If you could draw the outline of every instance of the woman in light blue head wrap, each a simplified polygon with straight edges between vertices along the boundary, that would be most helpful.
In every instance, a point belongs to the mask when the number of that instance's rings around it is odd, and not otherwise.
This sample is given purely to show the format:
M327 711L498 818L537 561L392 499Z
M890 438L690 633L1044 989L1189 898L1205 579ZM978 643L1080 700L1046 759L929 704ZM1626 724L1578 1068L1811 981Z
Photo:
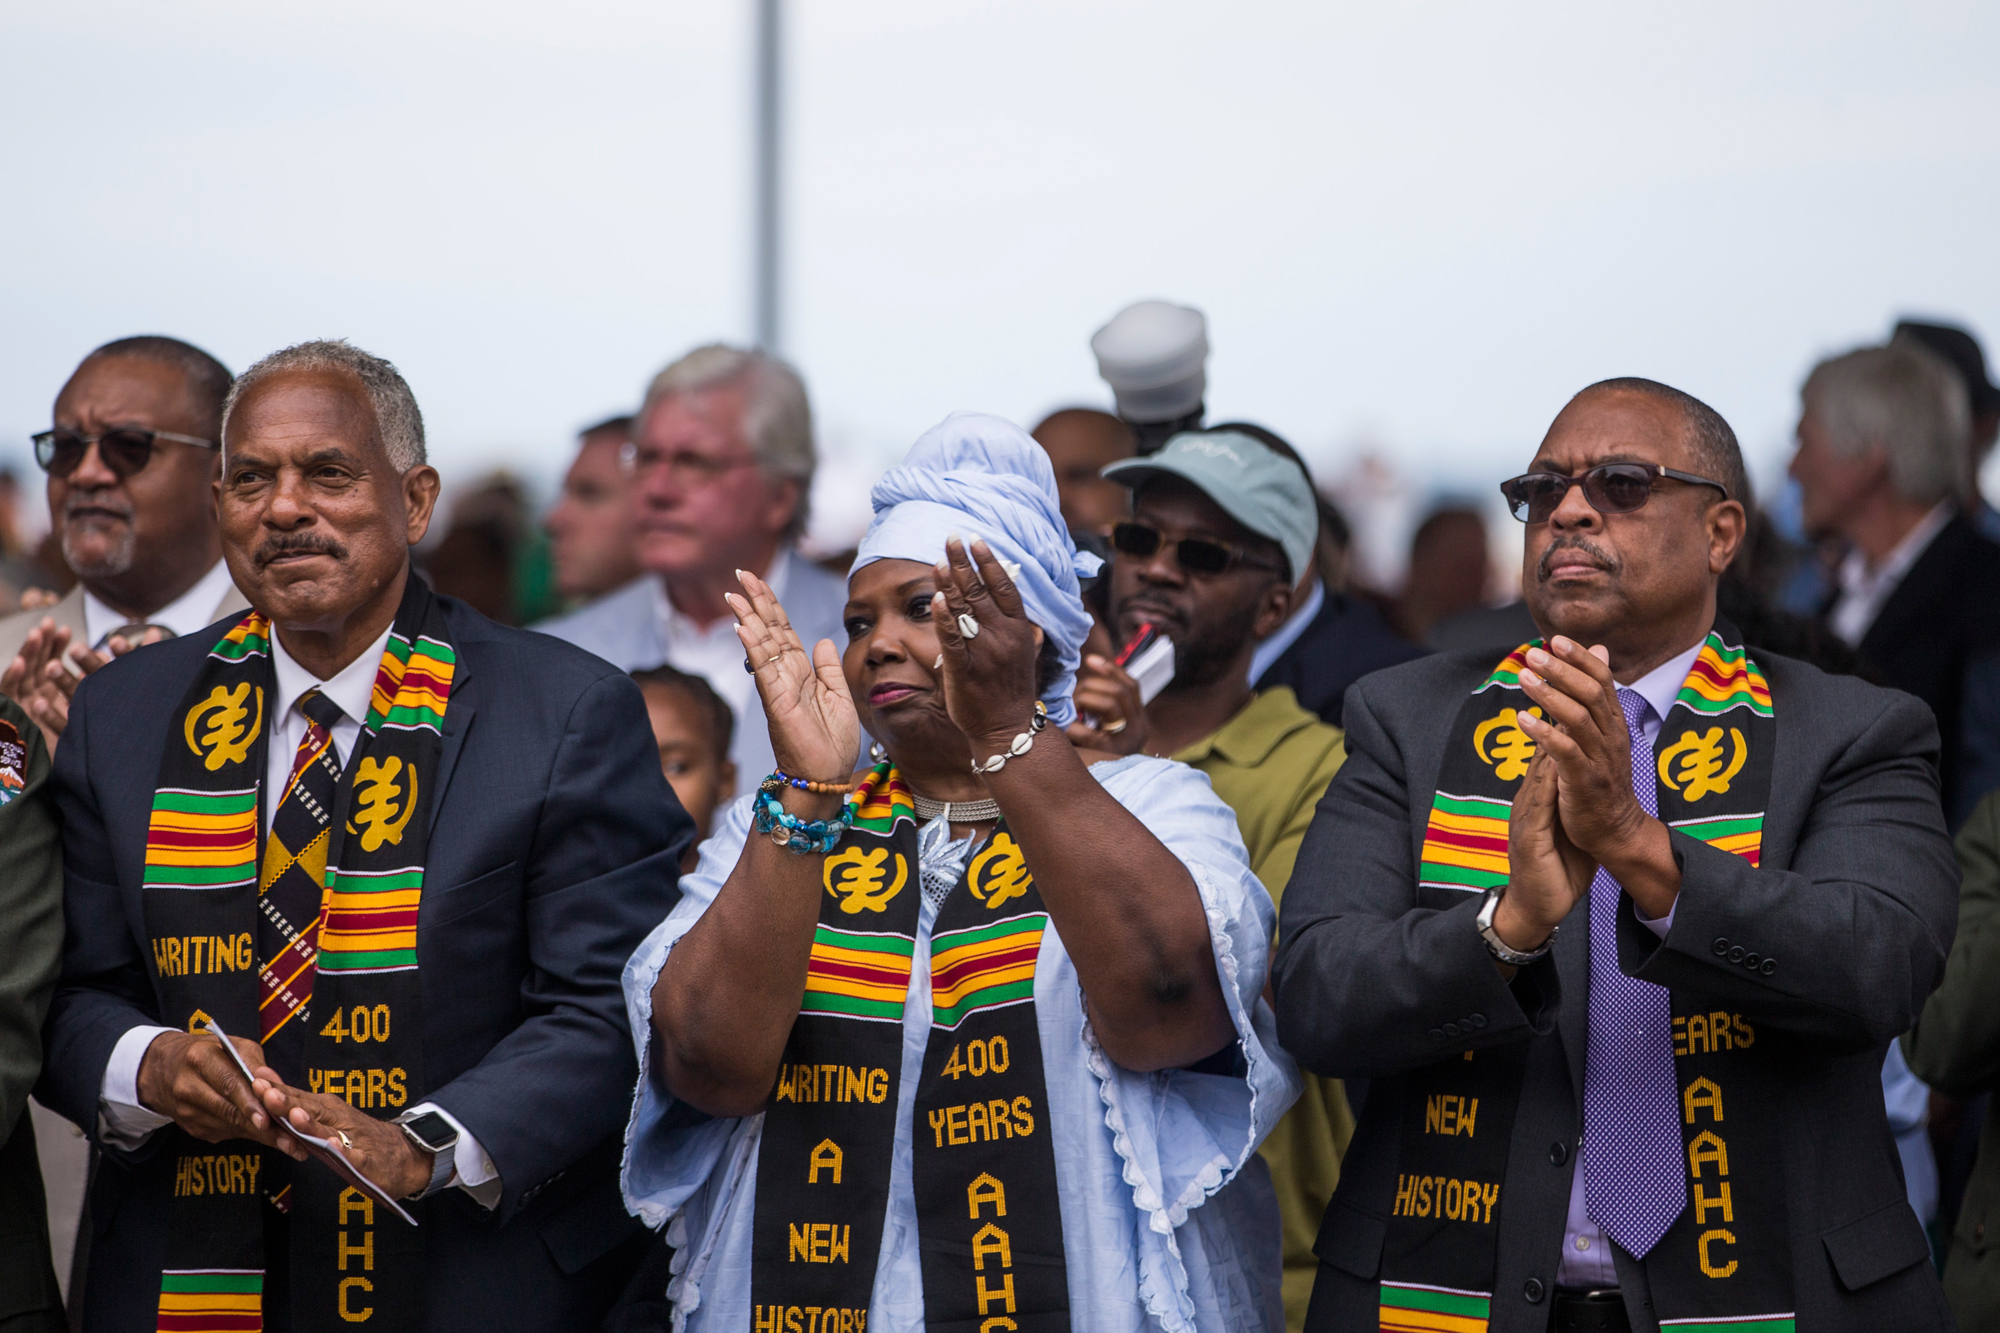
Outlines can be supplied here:
M747 573L733 605L781 769L720 821L674 911L627 965L625 984L643 1075L628 1137L626 1198L677 1247L671 1294L682 1328L850 1330L1254 1329L1282 1327L1277 1209L1254 1148L1298 1092L1262 999L1274 909L1248 867L1233 816L1195 772L1163 760L1078 750L1065 734L1074 669L1090 622L1077 590L1098 564L1069 541L1047 455L1019 428L993 417L957 413L926 434L873 491L875 517L850 574L846 650L801 644L767 585ZM874 766L855 772L862 726L877 739Z

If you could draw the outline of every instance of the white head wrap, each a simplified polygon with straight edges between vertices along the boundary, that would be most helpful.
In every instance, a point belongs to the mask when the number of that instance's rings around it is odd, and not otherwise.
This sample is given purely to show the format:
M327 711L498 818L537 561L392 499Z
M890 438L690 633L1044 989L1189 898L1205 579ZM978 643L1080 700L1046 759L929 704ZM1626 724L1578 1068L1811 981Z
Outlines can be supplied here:
M1078 552L1062 519L1054 472L1046 453L1024 430L1002 418L959 411L919 437L902 464L886 472L870 493L875 516L859 547L853 570L880 559L902 559L934 564L944 559L946 537L956 534L967 544L982 538L1007 568L1022 598L1026 615L1056 645L1061 672L1042 697L1053 723L1066 726L1076 715L1071 699L1081 647L1093 623L1080 598L1079 578L1096 575L1102 563L1095 555Z

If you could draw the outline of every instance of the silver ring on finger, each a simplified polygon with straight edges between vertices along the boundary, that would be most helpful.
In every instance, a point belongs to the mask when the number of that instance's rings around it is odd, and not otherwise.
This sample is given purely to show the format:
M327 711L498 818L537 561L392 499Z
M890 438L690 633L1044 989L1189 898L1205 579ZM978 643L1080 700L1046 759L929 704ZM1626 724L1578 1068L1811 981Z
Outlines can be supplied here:
M969 613L961 613L957 618L957 624L963 638L968 641L977 638L982 629L981 624Z

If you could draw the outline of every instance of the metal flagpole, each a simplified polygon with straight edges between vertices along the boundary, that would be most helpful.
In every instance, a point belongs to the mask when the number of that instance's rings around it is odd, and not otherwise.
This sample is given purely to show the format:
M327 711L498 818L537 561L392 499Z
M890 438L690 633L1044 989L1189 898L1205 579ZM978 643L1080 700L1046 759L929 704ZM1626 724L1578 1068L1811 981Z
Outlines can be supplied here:
M780 154L781 0L757 0L757 23L755 65L756 118L754 296L754 334L757 347L775 353L779 350L780 280Z

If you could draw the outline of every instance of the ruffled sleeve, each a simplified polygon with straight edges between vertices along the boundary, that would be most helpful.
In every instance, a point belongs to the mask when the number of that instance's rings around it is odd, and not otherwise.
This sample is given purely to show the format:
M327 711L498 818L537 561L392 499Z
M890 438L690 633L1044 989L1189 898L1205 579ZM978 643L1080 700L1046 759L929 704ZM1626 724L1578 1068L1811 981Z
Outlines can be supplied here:
M622 978L627 1010L641 1071L627 1128L621 1184L628 1209L653 1229L660 1229L716 1172L740 1119L712 1119L675 1100L660 1081L652 1054L652 993L673 946L699 921L742 854L751 819L750 797L743 797L719 812L713 835L701 846L696 870L681 880L682 898L628 960Z
M1139 1219L1141 1292L1151 1313L1167 1328L1186 1327L1198 1317L1189 1293L1187 1257L1175 1235L1191 1214L1238 1176L1261 1142L1302 1091L1296 1064L1278 1045L1273 1012L1263 998L1276 916L1270 897L1249 866L1233 813L1214 793L1205 775L1180 763L1134 758L1099 772L1105 787L1188 867L1206 912L1221 988L1239 1038L1235 1068L1136 1073L1109 1060L1085 1021L1084 1038L1124 1178Z

